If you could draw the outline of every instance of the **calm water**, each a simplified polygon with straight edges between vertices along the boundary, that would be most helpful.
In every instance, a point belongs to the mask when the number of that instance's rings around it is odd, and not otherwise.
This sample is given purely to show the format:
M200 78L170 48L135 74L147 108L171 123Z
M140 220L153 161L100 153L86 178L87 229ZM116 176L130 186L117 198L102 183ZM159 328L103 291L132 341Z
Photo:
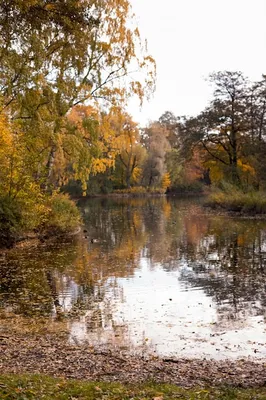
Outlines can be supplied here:
M27 318L30 324L42 317L64 321L71 343L89 342L92 346L121 349L144 354L180 357L232 358L243 357L262 358L266 356L266 221L237 219L206 214L197 200L155 198L151 199L97 199L86 201L81 205L84 215L86 232L68 242L55 242L27 248L19 248L0 254L0 310L4 316L17 314Z

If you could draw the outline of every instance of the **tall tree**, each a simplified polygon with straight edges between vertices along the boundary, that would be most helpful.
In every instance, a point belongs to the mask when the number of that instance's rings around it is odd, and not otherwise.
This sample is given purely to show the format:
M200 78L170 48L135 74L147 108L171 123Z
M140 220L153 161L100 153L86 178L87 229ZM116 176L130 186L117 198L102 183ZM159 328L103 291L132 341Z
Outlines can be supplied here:
M265 186L265 182L266 154L266 83L266 78L264 75L261 81L253 83L250 89L247 105L249 119L250 131L250 142L244 147L243 152L245 157L249 159L256 172L256 181L258 187L262 185Z
M157 122L152 122L147 128L143 130L143 141L148 152L148 156L144 165L143 170L143 183L147 186L155 186L160 184L163 176L167 172L166 161L166 154L170 149L170 145L168 139L168 135L169 133L165 126Z
M228 172L233 182L239 182L238 163L242 149L249 134L249 125L247 119L247 114L248 82L241 72L234 72L226 71L217 73L210 75L210 80L214 85L214 98L209 107L198 116L185 121L185 127L182 131L185 136L189 137L188 143L192 143L200 144L207 154L209 158L217 161L221 164L227 167Z
M75 105L96 100L113 104L124 104L129 95L135 94L141 99L153 90L155 71L155 62L142 45L138 29L128 22L132 14L129 1L125 0L56 0L52 1L46 0L8 0L0 2L0 58L1 62L0 73L0 91L3 107L7 109L12 119L19 121L27 140L31 141L31 151L35 152L41 142L41 158L37 164L36 176L41 177L44 187L48 188L52 181L56 159L62 150L62 132L66 132L68 122L66 116ZM140 82L137 74L130 73L132 68L146 71L144 82Z
M178 148L180 143L179 142L179 137L180 121L179 117L177 117L170 111L165 111L161 116L158 121L168 132L167 138L171 146L171 148Z
M140 137L139 130L137 125L131 118L128 114L124 113L116 114L114 122L115 124L115 129L119 138L119 153L117 157L116 168L116 176L119 175L120 182L128 188L132 185L131 184L138 181L141 175L141 170L143 162L146 154L145 149L140 143Z

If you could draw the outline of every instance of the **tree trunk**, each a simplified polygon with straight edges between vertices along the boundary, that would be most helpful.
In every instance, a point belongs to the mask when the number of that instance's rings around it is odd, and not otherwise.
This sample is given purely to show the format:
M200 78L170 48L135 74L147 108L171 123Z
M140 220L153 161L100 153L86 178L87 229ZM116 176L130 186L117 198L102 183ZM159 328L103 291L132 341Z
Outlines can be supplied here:
M44 187L46 191L48 190L50 185L51 185L51 178L54 164L55 160L56 147L54 144L51 148L46 166L46 170L45 185Z
M126 175L126 184L127 188L130 188L130 181L131 175L129 169L130 168L127 168Z
M234 120L232 124L231 137L232 156L231 161L231 168L232 180L234 184L238 184L240 181L240 180L237 169L237 163L238 159L237 150L237 141L236 130L234 126Z

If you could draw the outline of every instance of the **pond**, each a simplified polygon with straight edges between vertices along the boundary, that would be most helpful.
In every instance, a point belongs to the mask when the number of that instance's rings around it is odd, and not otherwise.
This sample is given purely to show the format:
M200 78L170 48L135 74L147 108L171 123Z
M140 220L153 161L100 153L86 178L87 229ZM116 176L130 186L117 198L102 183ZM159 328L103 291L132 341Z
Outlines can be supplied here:
M72 344L88 343L99 348L123 350L132 353L167 357L231 359L244 358L261 359L266 356L266 279L266 221L260 220L230 218L208 213L202 208L200 199L184 199L160 197L140 199L91 199L82 202L81 207L84 217L84 232L68 241L54 241L29 247L22 246L0 253L0 318L21 316L30 324L36 324L40 320L47 319L61 327L62 322Z

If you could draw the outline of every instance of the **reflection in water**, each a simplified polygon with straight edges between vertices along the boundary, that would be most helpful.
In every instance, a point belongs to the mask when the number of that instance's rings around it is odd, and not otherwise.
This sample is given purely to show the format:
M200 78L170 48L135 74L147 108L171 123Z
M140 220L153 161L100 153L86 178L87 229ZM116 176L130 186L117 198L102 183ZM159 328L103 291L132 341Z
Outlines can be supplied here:
M110 346L140 352L154 352L160 355L194 357L232 358L250 356L260 358L266 355L265 344L265 292L266 222L257 220L242 220L203 214L204 210L194 201L160 198L143 199L94 199L82 203L87 237L79 236L68 242L59 242L26 249L14 249L0 254L0 308L7 313L13 313L36 319L40 316L56 319L65 318L68 325L70 340L79 343L85 340L95 346Z

